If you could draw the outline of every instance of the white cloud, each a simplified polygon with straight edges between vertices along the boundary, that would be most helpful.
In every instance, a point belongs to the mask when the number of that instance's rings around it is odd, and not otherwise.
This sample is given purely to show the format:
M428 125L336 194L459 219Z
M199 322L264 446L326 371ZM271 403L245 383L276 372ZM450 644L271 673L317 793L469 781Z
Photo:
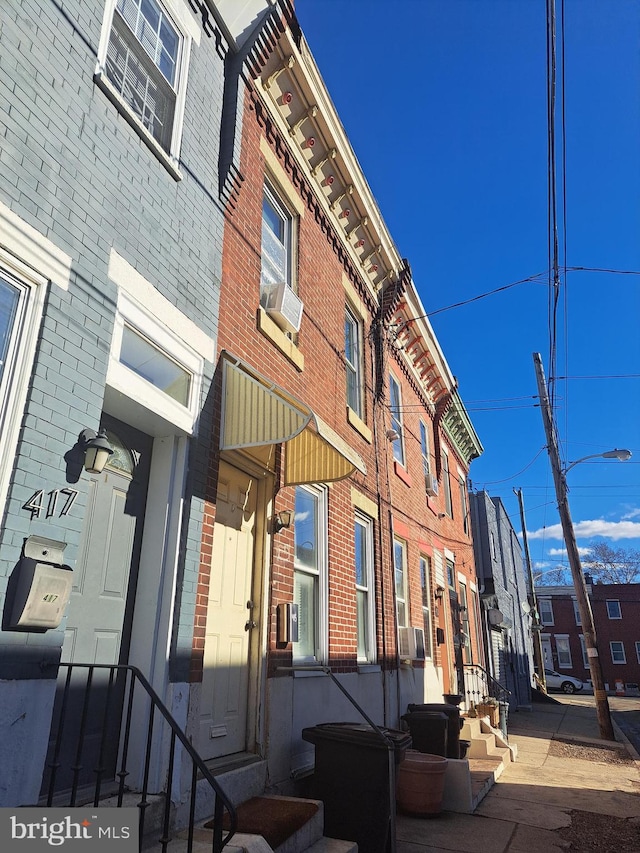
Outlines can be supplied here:
M557 556L565 558L567 557L567 552L566 548L550 548L547 552L549 556L557 557ZM578 552L581 557L587 555L592 549L583 547L578 547Z
M636 508L636 509L631 510L623 515L622 516L622 520L627 520L640 517L640 509Z
M584 539L599 536L616 541L623 539L640 539L640 522L625 520L615 522L602 519L596 519L577 522L573 524L576 537ZM556 524L528 533L530 539L552 539L563 540L562 524Z

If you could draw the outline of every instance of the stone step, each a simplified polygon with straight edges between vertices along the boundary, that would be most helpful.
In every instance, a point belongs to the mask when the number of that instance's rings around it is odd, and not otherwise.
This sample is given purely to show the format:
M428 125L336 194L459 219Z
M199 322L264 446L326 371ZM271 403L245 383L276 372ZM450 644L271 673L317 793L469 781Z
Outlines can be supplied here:
M472 739L467 754L470 759L499 759L506 763L511 762L511 752L506 748L497 746L493 733L485 733L483 732Z

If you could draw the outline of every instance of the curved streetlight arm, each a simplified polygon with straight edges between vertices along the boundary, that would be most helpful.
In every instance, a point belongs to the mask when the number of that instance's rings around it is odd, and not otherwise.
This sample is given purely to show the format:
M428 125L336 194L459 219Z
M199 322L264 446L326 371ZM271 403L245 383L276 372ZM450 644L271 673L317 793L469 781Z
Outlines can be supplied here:
M602 453L596 454L591 454L569 463L563 470L563 474L566 474L573 467L587 460L595 458L606 458L604 459L614 458L620 461L627 461L632 455L631 451L624 449L616 449Z

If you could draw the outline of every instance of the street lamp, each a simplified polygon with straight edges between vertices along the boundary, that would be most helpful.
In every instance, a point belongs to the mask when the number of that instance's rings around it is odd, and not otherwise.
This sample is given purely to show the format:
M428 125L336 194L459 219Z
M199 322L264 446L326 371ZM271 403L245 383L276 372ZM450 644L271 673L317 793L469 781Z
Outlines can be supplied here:
M565 474L572 468L578 464L590 459L599 458L611 459L614 458L620 461L627 461L632 456L632 452L627 449L615 449L599 454L591 454L569 463L564 469L563 473Z
M626 459L630 458L631 454L629 450L614 450L601 454L590 455L571 463L565 469L561 467L554 423L540 353L533 353L536 372L540 403L547 442L547 447L553 474L559 513L580 616L594 694L600 735L605 740L615 740L608 701L597 646L593 616L587 592L568 502L568 489L566 481L566 473L580 462L596 457Z

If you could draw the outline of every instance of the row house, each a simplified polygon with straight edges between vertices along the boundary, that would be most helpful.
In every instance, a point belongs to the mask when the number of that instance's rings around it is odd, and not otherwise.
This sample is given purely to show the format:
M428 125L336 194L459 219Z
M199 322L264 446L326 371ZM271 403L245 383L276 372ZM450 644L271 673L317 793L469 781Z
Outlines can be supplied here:
M398 254L287 0L236 4L228 0L107 0L97 4L15 1L2 20L0 61L3 129L0 181L0 567L3 618L0 634L1 806L36 803L54 773L60 788L113 779L123 743L131 741L135 764L126 773L129 788L140 786L144 745L137 702L127 708L119 684L85 665L136 666L210 768L252 766L254 775L235 799L248 795L250 786L284 788L313 762L312 751L300 734L308 724L358 717L332 678L377 722L396 727L409 701L437 701L462 690L464 663L481 658L480 621L466 485L470 462L483 451L403 258ZM49 741L62 718L95 745L73 776L58 769ZM163 791L169 768L158 729L150 749L149 789ZM171 766L174 800L180 803L192 780ZM80 672L91 672L93 701L81 687ZM108 458L102 471L93 458L100 452Z
M612 691L637 693L640 675L640 584L609 584L593 582L591 576L585 573L587 593L593 616L600 662L606 689ZM545 666L562 674L567 674L585 681L591 679L584 637L581 630L581 619L573 587L544 587L537 590L539 614L542 627L541 639Z
M328 674L378 723L396 727L409 702L442 701L444 694L461 693L463 660L478 652L477 591L465 485L470 463L482 450L417 293L409 267L395 247L302 34L291 17L281 34L264 27L238 78L244 111L232 145L234 190L225 211L217 371L214 395L214 446L208 478L191 666L190 719L193 739L203 757L231 768L252 764L246 775L263 773L257 784L284 791L313 765L313 749L301 736L305 726L360 717Z
M508 692L506 698L512 710L530 706L534 667L534 638L532 592L525 572L522 547L510 518L500 498L490 496L484 490L469 495L470 502L476 570L481 593L483 630L487 668L492 678Z

